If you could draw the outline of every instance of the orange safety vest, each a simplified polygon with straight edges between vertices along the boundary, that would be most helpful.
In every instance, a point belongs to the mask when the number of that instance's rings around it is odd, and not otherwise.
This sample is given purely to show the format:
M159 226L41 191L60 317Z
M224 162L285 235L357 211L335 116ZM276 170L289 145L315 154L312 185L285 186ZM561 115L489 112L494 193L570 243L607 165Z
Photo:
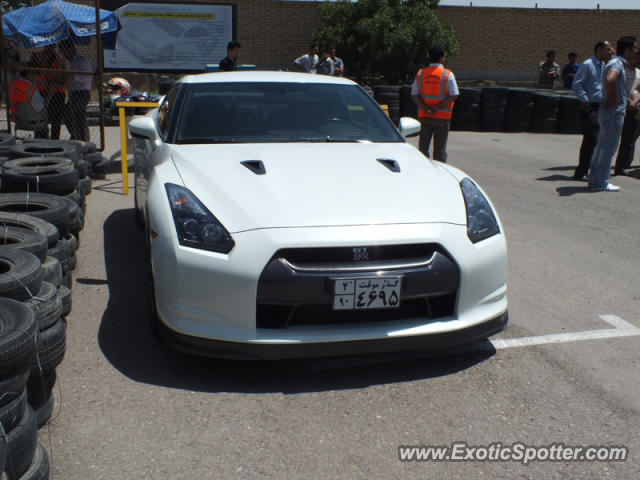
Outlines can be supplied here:
M433 105L437 104L446 98L449 94L447 87L448 76L452 72L441 65L425 67L416 74L416 84L421 98L426 105ZM424 110L418 109L418 118L434 118L447 120L451 120L454 103L453 101L449 104L442 107L434 113L428 113Z
M48 89L51 77L57 74L51 72L39 72L35 74L34 82L40 92L44 95ZM57 55L56 55L53 61L47 68L55 69L64 70L65 67L63 58ZM66 88L63 81L63 83L54 86L54 92L66 93Z
M19 78L15 78L11 82L9 87L10 91L10 99L9 104L10 120L14 122L18 121L16 114L17 110L19 104L25 104L29 102L35 91L35 85L31 82Z
M56 55L55 59L50 68L62 70L66 69L65 68L64 58L63 58L58 55ZM66 88L64 82L63 80L63 82L55 86L55 89L54 87L55 92L64 93L66 92Z

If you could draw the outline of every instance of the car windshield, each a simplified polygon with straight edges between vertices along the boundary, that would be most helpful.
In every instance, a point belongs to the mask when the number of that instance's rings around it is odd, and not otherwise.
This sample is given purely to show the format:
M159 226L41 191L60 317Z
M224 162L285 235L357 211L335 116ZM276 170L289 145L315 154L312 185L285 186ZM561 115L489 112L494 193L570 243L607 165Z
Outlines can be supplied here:
M400 142L404 141L388 118L378 107L373 99L357 85L310 83L257 83L217 83L189 85L178 121L176 140L177 144L316 142Z

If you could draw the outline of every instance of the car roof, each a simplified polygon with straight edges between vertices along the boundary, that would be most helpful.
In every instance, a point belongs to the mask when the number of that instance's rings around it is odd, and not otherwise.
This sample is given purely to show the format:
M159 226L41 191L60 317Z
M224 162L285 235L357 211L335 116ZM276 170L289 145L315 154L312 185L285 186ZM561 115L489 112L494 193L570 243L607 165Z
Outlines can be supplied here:
M343 84L352 85L356 83L346 78L315 74L273 71L258 71L253 70L249 71L215 72L184 76L178 81L181 83L220 83L269 82L334 84Z

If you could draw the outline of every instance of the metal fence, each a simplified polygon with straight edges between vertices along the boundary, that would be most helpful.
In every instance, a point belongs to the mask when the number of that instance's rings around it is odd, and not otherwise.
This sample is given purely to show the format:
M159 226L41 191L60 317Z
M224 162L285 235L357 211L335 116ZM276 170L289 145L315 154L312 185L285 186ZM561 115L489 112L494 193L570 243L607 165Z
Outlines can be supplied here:
M103 76L101 37L95 34L102 27L96 22L93 14L94 23L82 26L94 34L83 38L82 44L63 39L57 32L46 38L42 37L30 43L1 21L0 40L2 47L1 70L1 87L0 129L21 137L30 137L54 139L74 139L94 142L99 151L104 151ZM39 13L32 8L45 2L34 1L28 6L22 7L20 11L25 23L37 23ZM99 9L99 0L90 6L66 3L71 14ZM1 2L1 16L9 18L17 9L5 2ZM45 46L39 44L55 41Z

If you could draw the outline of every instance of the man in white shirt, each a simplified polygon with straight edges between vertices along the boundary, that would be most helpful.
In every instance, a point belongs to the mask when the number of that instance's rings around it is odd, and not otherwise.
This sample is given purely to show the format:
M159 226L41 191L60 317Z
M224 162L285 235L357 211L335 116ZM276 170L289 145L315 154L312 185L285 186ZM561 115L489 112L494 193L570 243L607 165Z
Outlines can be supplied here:
M640 69L636 68L640 66L640 49L635 49L633 56L625 68L625 72L627 81L627 100L628 102L624 120L620 143L614 169L614 175L627 175L626 169L630 168L634 158L635 144L640 134Z
M302 72L312 73L316 73L316 68L319 61L318 52L319 54L319 48L317 44L312 44L309 49L309 53L301 56L294 61L294 65Z
M67 61L67 67L69 72L67 74L67 88L69 96L66 106L67 113L66 118L66 123L72 139L89 141L89 132L86 117L86 110L90 97L92 82L93 67L90 63L84 56L77 52L75 45L66 39L60 45L61 52ZM84 74L78 72L88 72Z

